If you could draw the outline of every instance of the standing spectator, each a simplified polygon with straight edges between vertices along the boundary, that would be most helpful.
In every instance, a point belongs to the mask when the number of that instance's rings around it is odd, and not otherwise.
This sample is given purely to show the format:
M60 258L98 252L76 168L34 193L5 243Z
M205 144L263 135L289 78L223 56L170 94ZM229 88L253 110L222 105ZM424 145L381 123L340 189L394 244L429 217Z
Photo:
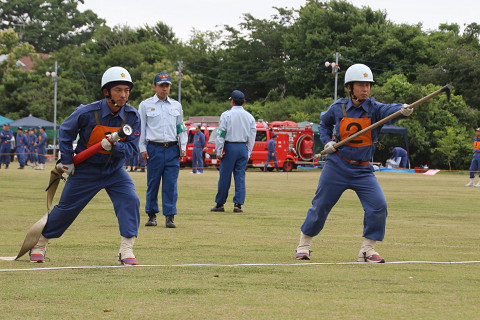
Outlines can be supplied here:
M37 165L37 162L36 145L38 141L38 137L34 134L34 130L33 128L29 128L27 138L28 147L27 149L28 155L28 159L31 163L31 165L34 169Z
M320 233L331 210L345 190L350 189L355 191L361 202L364 212L364 225L363 234L364 240L357 257L358 262L382 263L386 261L375 250L375 243L384 239L387 214L387 202L374 173L373 167L370 161L375 150L375 145L382 126L376 128L363 134L354 140L336 149L332 136L335 127L342 141L354 133L400 110L403 116L408 116L414 111L405 104L383 104L370 97L371 85L374 81L372 72L368 66L361 64L354 64L348 68L345 74L345 85L350 95L348 99L340 99L334 102L322 116L319 128L320 138L328 155L322 171L316 192L301 229L300 240L296 250L296 259L309 260L312 238Z
M13 137L13 133L10 129L10 128L9 124L3 124L3 129L0 133L0 169L2 164L6 165L5 166L5 169L8 169L10 163L11 157L11 141Z
M183 122L183 109L179 102L169 97L171 86L171 78L167 72L156 73L153 83L154 96L141 102L139 108L141 120L141 133L139 147L147 168L147 189L145 210L149 218L144 226L157 226L156 215L160 212L158 204L158 193L162 178L162 212L165 217L165 224L167 228L175 228L174 217L177 213L176 203L178 198L177 191L177 182L180 166L180 156L184 157L186 153L187 135L186 128Z
M216 212L225 212L224 205L228 197L228 193L231 183L232 172L235 180L235 194L233 199L234 205L234 212L243 212L242 207L244 203L246 195L245 180L245 171L254 146L256 134L256 125L254 117L243 108L245 101L245 95L240 91L234 90L231 95L230 99L232 108L222 113L216 135L215 146L217 159L221 160L219 171L220 175L218 185L218 191L215 198L216 205L210 209Z
M202 174L203 172L203 149L205 146L205 135L201 130L201 125L198 125L195 130L196 130L194 137L192 156L192 173Z
M392 155L389 159L391 164L395 167L406 168L407 163L408 159L408 155L406 150L400 147L390 147L389 150L392 154Z
M60 163L60 169L69 175L63 190L59 203L51 211L38 243L30 251L30 262L44 262L45 251L49 239L61 237L83 209L98 192L104 188L111 200L119 225L121 240L118 256L118 263L126 265L137 265L138 263L133 252L133 246L138 233L139 221L139 199L130 175L123 169L124 159L130 157L138 152L138 141L140 133L140 121L137 110L132 106L126 104L133 84L129 71L121 67L111 67L103 74L101 82L101 91L106 98L87 105L81 105L61 124L58 135L59 148L61 154ZM79 153L100 142L103 149L81 163L74 165L73 160L74 153ZM116 132L126 124L131 126L133 134L122 139L116 143L112 143L109 138L112 132ZM72 143L79 137L75 151Z
M270 161L273 161L274 164L277 172L279 172L278 161L277 162L276 151L276 141L277 135L273 134L272 138L268 141L267 148L268 152L267 153L267 158L264 166L263 171L267 172L267 168Z
M39 165L34 169L40 170L44 170L45 168L46 157L47 149L47 135L44 127L40 127L40 133L38 137L38 142L36 146L38 154L38 161Z
M474 185L474 180L475 174L476 172L480 178L480 128L477 128L475 132L476 137L473 140L473 156L470 167L470 182L465 186L470 187L474 186L476 187L480 187L480 179L476 185Z
M23 128L18 126L17 130L16 143L16 149L17 159L19 163L19 168L17 169L24 169L24 167L26 163L26 156L27 158L26 152L28 145L27 137L23 132Z

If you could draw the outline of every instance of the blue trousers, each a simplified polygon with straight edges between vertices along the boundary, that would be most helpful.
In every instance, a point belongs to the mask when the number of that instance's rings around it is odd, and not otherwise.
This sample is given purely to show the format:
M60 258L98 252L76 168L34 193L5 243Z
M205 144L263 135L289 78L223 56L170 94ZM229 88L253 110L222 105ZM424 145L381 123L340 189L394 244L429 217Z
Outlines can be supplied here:
M81 163L75 167L74 175L69 175L58 204L53 208L48 217L47 223L43 230L42 234L47 238L59 238L73 222L79 214L90 201L100 190L105 189L113 204L114 209L119 225L120 235L127 238L137 236L140 221L139 210L139 198L136 192L135 186L129 175L125 170L111 167L103 168L103 165L92 165Z
M8 164L10 164L11 156L10 157L11 149L11 143L2 143L4 142L0 143L0 164L10 165Z
M225 142L224 149L225 153L221 161L219 171L220 176L218 184L218 190L215 198L215 202L220 205L225 204L228 197L228 192L231 184L232 172L235 182L235 192L233 202L242 205L244 204L246 194L245 179L245 172L248 162L248 149L246 144L242 143L231 143Z
M160 212L158 204L158 196L160 184L163 177L162 188L162 212L164 216L177 214L176 204L178 196L177 191L177 182L180 168L179 153L179 147L175 145L168 147L164 147L151 144L147 144L147 150L149 157L147 164L147 189L145 209L147 214L155 214Z
M45 162L46 156L46 147L42 147L38 149L38 162L41 164L45 164L46 160Z
M270 152L270 150L267 154L267 160L266 160L264 168L267 168L270 161L273 161L274 164L277 169L278 169L278 163L276 155L274 152Z
M25 152L26 152L26 148L23 146L17 146L16 150L17 158L17 159L19 163L20 167L24 167L27 159L27 156Z
M318 235L323 228L328 215L345 190L350 189L355 191L360 200L364 211L363 227L363 237L373 240L382 241L384 237L387 214L387 205L385 197L375 176L371 165L365 166L358 166L350 164L334 153L328 155L324 168L322 170L317 189L310 208L307 213L306 219L301 227L301 231L305 234L312 237Z
M470 169L470 177L472 180L475 176L475 173L477 173L480 178L480 153L474 153L470 166L469 171Z
M203 156L202 158L203 149L199 147L194 147L192 151L192 168L193 166L192 172L195 173L196 173L198 169L198 173L199 172L203 173Z

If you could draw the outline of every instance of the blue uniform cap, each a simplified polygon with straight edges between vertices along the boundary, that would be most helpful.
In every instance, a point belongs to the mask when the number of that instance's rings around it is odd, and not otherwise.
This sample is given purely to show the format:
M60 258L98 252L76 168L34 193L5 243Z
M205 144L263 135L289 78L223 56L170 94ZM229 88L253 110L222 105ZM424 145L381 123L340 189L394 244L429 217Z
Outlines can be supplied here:
M234 90L232 93L230 98L228 99L231 100L237 101L239 100L243 101L245 98L245 97L244 93L238 90Z
M275 134L273 134L272 138L277 138L277 135Z
M154 80L154 84L159 85L165 83L172 84L170 75L169 74L165 72L161 72L156 74Z

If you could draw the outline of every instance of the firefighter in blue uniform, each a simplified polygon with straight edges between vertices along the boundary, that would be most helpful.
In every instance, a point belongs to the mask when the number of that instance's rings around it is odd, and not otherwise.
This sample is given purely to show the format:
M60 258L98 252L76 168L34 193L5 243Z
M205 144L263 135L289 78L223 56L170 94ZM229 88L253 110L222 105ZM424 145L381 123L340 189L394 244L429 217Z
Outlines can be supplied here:
M201 127L199 124L196 128L196 132L194 136L193 148L192 153L192 173L196 173L201 174L203 173L203 149L205 146L205 134L201 131Z
M473 140L473 156L469 170L470 170L470 182L464 186L470 187L474 186L476 187L480 187L480 179L477 184L474 185L474 181L475 175L476 172L480 178L480 128L477 128L475 132L476 137Z
M234 90L231 95L230 99L232 108L222 113L216 135L215 146L217 159L221 159L219 171L220 175L218 183L218 191L215 198L216 205L210 209L216 212L224 212L224 205L228 197L228 193L231 183L232 172L235 182L235 194L233 198L234 206L233 212L244 212L241 207L244 203L246 195L245 180L245 171L254 146L256 134L256 123L254 117L243 108L245 101L245 95L240 91Z
M46 133L45 131L45 127L40 127L40 133L38 137L38 141L36 146L38 154L38 161L39 165L34 169L38 170L44 170L45 168L46 157L47 149L47 142L48 138Z
M402 168L406 168L406 167L408 160L408 154L406 150L400 147L390 147L389 150L392 154L390 158L390 160L394 162L398 167Z
M326 112L321 115L321 122L319 128L320 138L328 154L313 200L301 229L300 241L296 251L296 259L310 260L310 248L312 237L318 235L323 228L328 215L345 190L351 189L357 193L364 210L364 226L363 233L364 241L358 254L357 261L379 263L386 262L375 250L375 241L382 241L384 237L387 214L387 205L385 197L375 176L371 161L375 148L375 144L382 126L367 132L335 150L334 146L335 142L331 140L335 126L342 140L364 128L400 110L403 116L408 116L414 111L405 104L382 104L369 97L371 85L374 81L370 68L362 64L355 64L348 68L345 75L345 83L350 95L350 99L340 99L333 103Z
M30 161L33 168L34 167L35 168L37 164L37 160L36 145L38 141L38 137L34 134L34 130L33 128L29 128L27 138L28 148L27 146L28 157L28 161Z
M130 75L127 70L121 67L111 67L103 74L101 86L105 99L86 105L80 105L60 126L58 138L61 155L61 169L69 175L58 204L52 209L37 245L31 250L30 261L35 262L43 262L48 239L60 237L73 222L81 211L100 190L105 189L111 200L119 225L121 241L118 257L118 262L125 265L134 265L138 264L133 251L133 246L137 236L140 218L139 213L139 198L136 192L134 184L129 174L123 169L124 159L129 158L138 153L138 141L140 134L140 119L137 111L134 107L127 104L128 99L133 83ZM83 162L74 165L73 156L100 141L103 149ZM133 134L113 144L108 139L110 134L117 131L125 124L131 125ZM73 143L79 135L77 147L73 151Z
M275 134L273 134L272 138L268 141L267 148L268 150L267 154L267 158L264 167L263 171L267 171L267 168L270 161L273 161L274 164L277 172L279 171L278 163L276 155L276 141L277 135Z
M10 129L10 128L9 124L3 124L3 129L0 133L0 169L2 164L6 165L5 166L5 169L8 169L10 163L11 157L10 152L11 154L11 140L13 136L13 132Z
M23 132L23 128L18 126L17 130L16 141L16 149L17 159L19 163L19 168L17 169L24 169L26 162L27 157L26 152L28 146L28 142L27 137Z

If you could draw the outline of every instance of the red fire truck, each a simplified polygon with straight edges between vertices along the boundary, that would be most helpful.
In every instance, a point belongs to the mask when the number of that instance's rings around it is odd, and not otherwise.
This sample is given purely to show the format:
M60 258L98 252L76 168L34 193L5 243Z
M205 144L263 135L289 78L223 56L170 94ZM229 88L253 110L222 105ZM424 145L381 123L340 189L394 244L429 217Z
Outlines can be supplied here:
M285 171L289 172L301 165L318 166L320 163L316 161L314 151L314 140L313 131L311 126L299 127L297 123L290 121L274 121L269 123L263 122L257 122L257 130L256 139L248 167L254 167L263 169L267 158L267 145L273 134L277 134L276 145L277 158L279 167ZM212 134L205 149L205 165L219 165L220 161L216 159L215 148L215 134ZM273 170L275 165L271 161L266 169Z

